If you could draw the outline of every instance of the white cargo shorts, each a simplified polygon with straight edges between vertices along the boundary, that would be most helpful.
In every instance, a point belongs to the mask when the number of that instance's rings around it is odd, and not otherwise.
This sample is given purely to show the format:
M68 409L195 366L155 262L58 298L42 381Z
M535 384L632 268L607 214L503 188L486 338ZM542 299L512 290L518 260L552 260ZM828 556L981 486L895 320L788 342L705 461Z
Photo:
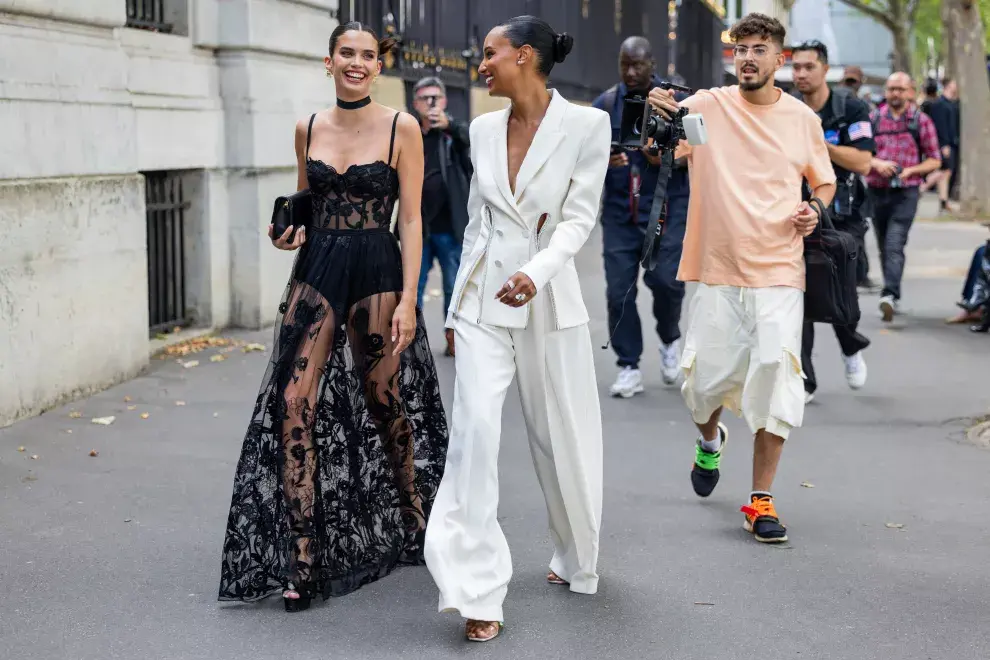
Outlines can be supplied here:
M681 392L696 424L706 423L718 407L723 406L744 419L754 434L761 429L786 439L791 429L801 426L805 404L804 377L800 361L803 319L804 292L791 287L746 288L700 284L690 304L687 330L681 364L685 377Z

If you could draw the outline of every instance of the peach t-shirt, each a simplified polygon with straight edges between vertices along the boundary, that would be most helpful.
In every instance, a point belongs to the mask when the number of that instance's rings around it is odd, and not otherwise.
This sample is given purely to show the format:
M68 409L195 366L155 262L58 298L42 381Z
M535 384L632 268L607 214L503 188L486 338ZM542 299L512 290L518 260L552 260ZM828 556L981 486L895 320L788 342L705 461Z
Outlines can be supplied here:
M702 115L707 131L707 144L693 147L682 141L676 155L688 155L691 196L678 280L753 288L784 286L805 290L803 240L789 219L801 201L802 178L807 178L813 188L836 181L819 119L811 109L792 96L782 93L776 103L764 106L748 103L741 95L737 85L700 91L680 104Z

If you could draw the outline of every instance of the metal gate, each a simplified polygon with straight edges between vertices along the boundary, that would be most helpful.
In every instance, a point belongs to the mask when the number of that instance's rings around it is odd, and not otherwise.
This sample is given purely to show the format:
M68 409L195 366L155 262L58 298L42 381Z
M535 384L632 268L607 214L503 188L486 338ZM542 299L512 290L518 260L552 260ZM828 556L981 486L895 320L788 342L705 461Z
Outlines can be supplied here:
M186 324L185 250L185 216L190 204L184 199L182 179L176 172L146 172L146 215L147 235L149 319L151 334Z

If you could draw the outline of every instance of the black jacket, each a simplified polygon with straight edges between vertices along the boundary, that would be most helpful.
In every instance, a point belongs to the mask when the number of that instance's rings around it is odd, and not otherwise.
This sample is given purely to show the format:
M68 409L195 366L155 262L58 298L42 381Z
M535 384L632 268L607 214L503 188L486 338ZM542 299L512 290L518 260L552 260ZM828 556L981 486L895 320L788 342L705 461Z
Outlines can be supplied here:
M445 139L439 141L441 170L445 186L448 192L452 227L454 236L458 243L462 243L465 229L469 221L467 209L471 177L474 175L470 155L470 141L468 124L455 119L448 114L449 126L445 131ZM423 228L424 238L430 234L425 222Z
M958 147L959 143L960 122L958 101L951 101L943 96L932 102L929 114L935 125L939 140L940 146Z

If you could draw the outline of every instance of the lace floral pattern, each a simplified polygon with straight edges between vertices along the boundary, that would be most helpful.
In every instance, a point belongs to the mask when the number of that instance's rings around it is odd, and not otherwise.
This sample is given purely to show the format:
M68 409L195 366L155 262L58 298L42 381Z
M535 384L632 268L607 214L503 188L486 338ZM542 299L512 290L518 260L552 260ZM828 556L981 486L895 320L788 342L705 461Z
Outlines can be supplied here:
M274 349L254 409L237 467L223 550L219 600L255 601L287 588L290 583L301 590L326 597L346 594L404 564L422 564L425 527L446 459L448 431L435 368L421 313L417 310L416 340L399 356L393 356L390 323L401 296L401 253L387 229L398 188L398 177L388 163L354 166L341 174L319 161L309 161L307 169L314 200L314 231L300 251L279 310Z

